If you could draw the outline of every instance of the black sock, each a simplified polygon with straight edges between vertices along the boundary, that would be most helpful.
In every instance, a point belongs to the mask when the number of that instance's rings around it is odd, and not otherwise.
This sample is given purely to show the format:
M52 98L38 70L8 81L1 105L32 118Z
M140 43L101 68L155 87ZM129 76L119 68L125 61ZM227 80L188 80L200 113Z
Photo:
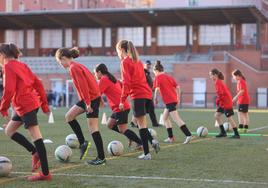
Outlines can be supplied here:
M117 125L113 125L115 126L110 130L112 130L116 132L120 133L120 132Z
M239 129L243 129L243 124L239 124Z
M25 137L21 134L17 132L15 132L11 137L12 141L13 140L28 150L28 151L32 153L32 156L35 152L36 154L36 149L33 144L26 139L26 137Z
M226 134L226 132L223 126L224 125L219 125L220 130L222 134Z
M148 132L148 140L150 143L151 145L152 143L153 137L152 136L148 129L149 128L146 128Z
M192 135L188 128L187 128L186 124L185 124L180 127L180 128L185 135L187 136L191 136Z
M125 136L131 140L132 140L137 143L137 144L142 145L142 143L141 139L135 134L136 133L131 130L127 129L124 133Z
M92 137L96 146L97 151L98 155L98 158L102 160L105 159L104 151L103 147L103 143L101 135L99 131L95 131L97 132L92 133Z
M234 133L235 135L239 135L237 128L236 126L235 128L233 128Z
M44 175L48 175L49 174L48 163L46 151L45 144L44 146L43 139L41 138L35 141L34 142L38 155L39 156L41 165L42 171Z
M139 131L142 142L144 153L146 156L149 152L148 137L148 134L149 132L147 128L141 128L143 129L139 129Z
M244 128L247 129L248 129L248 125L244 125Z
M85 139L80 126L77 120L75 119L67 123L69 124L76 135L79 141L80 145L82 145L85 141Z
M174 137L173 136L173 133L172 128L167 128L168 136L170 138Z

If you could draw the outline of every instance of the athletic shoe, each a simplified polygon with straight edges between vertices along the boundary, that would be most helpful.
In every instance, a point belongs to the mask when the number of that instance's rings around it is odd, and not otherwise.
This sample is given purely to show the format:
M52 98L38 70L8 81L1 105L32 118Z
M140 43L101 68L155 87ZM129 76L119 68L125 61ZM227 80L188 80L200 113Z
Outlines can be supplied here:
M81 145L80 146L80 161L81 159L84 160L87 154L90 147L91 147L91 143L87 141L86 141Z
M151 160L151 155L149 152L148 154L144 155L146 154L140 154L142 155L138 156L138 159L145 160Z
M240 133L244 133L244 128L238 128L238 132Z
M235 139L240 139L240 135L233 135L228 138Z
M170 137L172 138L169 137L163 141L166 143L171 143L175 142L175 137Z
M244 128L243 132L246 133L248 132L248 128Z
M160 147L159 142L155 139L153 139L152 142L152 146L156 153L158 153L160 151Z
M39 157L37 151L36 153L32 155L32 172L35 172L41 165Z
M98 158L97 156L97 158L90 161L87 161L87 164L90 165L105 165L106 163L106 159L102 159L104 160Z
M190 142L193 138L193 136L187 136L184 142L183 143L183 144L187 144L190 143Z
M45 175L41 172L39 172L39 173L32 176L28 176L27 179L30 181L43 181L41 180L46 181L51 181L52 180L52 176L50 172L48 175Z
M225 133L221 133L223 132L220 133L214 137L219 138L226 137L228 135Z

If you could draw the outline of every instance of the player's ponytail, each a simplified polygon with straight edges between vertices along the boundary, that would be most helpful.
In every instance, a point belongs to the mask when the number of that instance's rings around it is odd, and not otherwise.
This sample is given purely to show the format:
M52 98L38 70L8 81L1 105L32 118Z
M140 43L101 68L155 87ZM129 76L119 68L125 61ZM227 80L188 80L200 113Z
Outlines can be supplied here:
M215 68L210 71L212 75L217 75L218 79L223 80L224 80L224 76L222 72Z
M13 58L18 59L22 54L18 47L14 44L12 43L6 44L8 43L3 43L1 44L0 45L0 53L4 55L7 58Z
M125 54L126 52L130 58L135 62L139 60L139 55L135 47L131 41L123 40L122 40L118 42L116 46L117 49L122 50L120 49L124 50Z
M163 72L164 70L164 69L163 65L162 65L160 60L157 60L154 66L154 70L156 70L160 72Z
M71 49L65 48L60 48L57 50L55 55L56 59L61 59L63 57L70 58L68 59L72 58L76 58L79 57L79 51L77 47L75 47Z
M96 66L95 71L98 72L99 72L100 70L101 74L106 75L109 79L111 81L114 83L118 82L117 81L117 80L108 70L107 66L104 64L100 64Z
M244 76L240 70L236 69L231 73L235 76L238 76L245 80L246 80Z

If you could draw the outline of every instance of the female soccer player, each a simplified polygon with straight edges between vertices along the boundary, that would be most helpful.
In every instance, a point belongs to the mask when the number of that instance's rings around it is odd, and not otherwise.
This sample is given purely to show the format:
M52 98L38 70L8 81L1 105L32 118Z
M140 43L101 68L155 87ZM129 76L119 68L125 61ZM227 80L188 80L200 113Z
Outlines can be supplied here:
M217 69L215 68L211 70L209 74L211 79L214 81L216 92L217 98L216 100L217 110L215 114L215 118L219 125L220 131L220 132L217 136L216 134L216 138L226 137L227 135L225 131L223 126L223 122L221 118L221 117L223 113L227 117L228 121L232 127L234 132L234 135L229 138L234 138L239 139L240 137L235 123L232 117L234 115L232 97L230 92L226 85L223 83L224 77L224 75Z
M132 102L133 109L133 113L137 121L139 128L140 137L142 141L144 153L138 157L139 159L150 160L152 155L149 153L148 138L148 131L146 119L146 114L148 105L152 97L152 92L147 83L142 63L139 59L138 53L132 42L126 40L122 40L117 43L116 48L118 56L121 61L120 67L121 65L122 88L122 92L120 101L119 108L122 112L124 109L124 104L128 96L130 95ZM160 150L158 140L152 140L152 145L156 152Z
M238 108L238 112L239 128L239 132L247 132L249 123L248 106L249 108L250 99L247 88L246 80L244 76L240 70L237 69L232 72L233 78L234 79L237 81L237 95L233 98L233 102L236 102L237 100Z
M98 155L95 159L87 162L88 164L95 165L105 164L106 161L105 158L102 138L98 128L98 122L99 108L101 100L100 94L99 90L98 85L94 77L88 69L84 66L74 61L73 59L79 57L79 51L75 48L71 49L63 48L59 48L56 53L55 56L59 64L66 69L68 69L72 80L77 91L78 95L80 101L75 105L67 112L65 116L66 120L71 127L78 139L80 144L80 159L84 159L91 144L87 141L85 139L80 126L76 118L79 115L85 112L87 117L88 127L91 133L97 149Z
M45 91L41 82L24 63L20 62L17 60L21 53L15 44L0 44L0 65L3 69L3 83L4 87L3 96L1 102L0 111L2 115L7 118L8 116L8 111L11 101L15 112L12 118L5 127L5 134L32 153L32 172L36 171L41 165L42 171L35 175L27 177L29 181L47 180L48 181L52 179L52 175L49 171L46 151L38 124L37 117L37 113L40 106L43 112L48 115L50 111L49 109ZM25 137L16 130L24 123L25 128L27 129L33 141L34 145Z
M184 121L180 117L176 108L179 100L180 98L180 87L172 77L163 72L164 68L160 61L156 61L156 63L153 70L155 75L154 87L155 89L155 101L157 104L157 93L159 89L162 98L166 106L163 113L163 117L168 134L168 138L163 141L166 142L171 143L175 141L172 130L172 125L169 119L169 115L171 117L174 122L178 125L184 134L185 134L186 138L183 144L186 144L190 142L192 137L191 133L187 127Z
M119 81L108 71L108 69L105 64L100 64L96 66L95 71L95 75L96 77L99 81L99 87L101 94L102 94L106 95L108 102L109 105L113 112L113 113L109 119L107 124L109 128L124 135L130 140L136 142L138 146L142 145L142 141L140 139L132 130L128 129L127 125L128 121L128 115L130 111L130 107L128 102L127 99L124 103L124 109L122 112L119 108L121 93L121 85Z

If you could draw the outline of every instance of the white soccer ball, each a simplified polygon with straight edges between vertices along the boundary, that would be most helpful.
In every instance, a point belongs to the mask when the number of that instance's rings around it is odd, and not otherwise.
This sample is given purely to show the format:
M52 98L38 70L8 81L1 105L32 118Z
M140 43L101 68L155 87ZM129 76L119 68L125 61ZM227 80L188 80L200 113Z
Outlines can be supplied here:
M223 125L225 131L227 132L231 131L231 127L229 123L228 122L224 122Z
M4 177L9 175L12 169L12 165L11 161L7 158L6 157L0 156L0 177Z
M62 162L66 162L70 161L72 155L72 151L70 147L66 145L62 145L58 147L57 148L55 151L55 156L58 161Z
M200 137L206 137L208 134L208 129L206 127L202 126L200 126L200 128L199 126L197 130L196 133L197 131L197 136Z
M65 142L66 140L66 145L67 145L71 148L78 148L80 144L76 135L74 134L70 134L66 137Z
M148 128L148 130L152 137L155 138L157 137L157 133L154 129L150 128Z
M123 154L124 147L122 143L119 141L111 141L108 145L107 150L110 155L115 156L119 156Z

